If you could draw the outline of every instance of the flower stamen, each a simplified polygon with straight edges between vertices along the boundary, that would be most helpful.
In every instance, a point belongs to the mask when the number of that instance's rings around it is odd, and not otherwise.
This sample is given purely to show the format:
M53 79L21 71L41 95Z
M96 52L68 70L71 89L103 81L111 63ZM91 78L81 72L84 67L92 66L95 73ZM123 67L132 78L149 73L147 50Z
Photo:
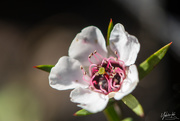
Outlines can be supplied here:
M112 92L116 92L120 90L121 86L122 83L126 76L125 69L125 65L123 61L121 61L117 53L117 51L115 51L115 53L118 57L119 58L115 57L104 58L95 50L94 52L89 55L88 59L91 64L90 63L89 70L89 75L91 79L88 82L86 78L87 74L83 67L82 66L80 67L83 73L83 80L84 80L89 83L89 89L90 89L96 92L105 94L106 95ZM91 57L93 56L97 62L96 64L91 61ZM100 59L101 57L102 61L100 63ZM99 56L96 56L97 55Z
M102 55L100 55L97 51L96 49L94 52L94 54L96 54L102 59L103 59Z
M100 63L101 59L103 59L103 58L97 51L96 49L95 51L88 56L88 60L92 65L93 63L91 59L92 55L96 61L96 63ZM97 55L97 56L96 57L96 55Z
M114 53L120 60L120 57L117 51L115 51Z
M88 60L92 65L93 63L90 59L92 55L92 52L88 57Z
M81 64L80 69L82 70L83 74L83 80L88 83L90 82L84 77L87 77L87 72L85 71L84 70L83 66Z
M94 53L93 55L97 62L99 62L99 60L95 55Z

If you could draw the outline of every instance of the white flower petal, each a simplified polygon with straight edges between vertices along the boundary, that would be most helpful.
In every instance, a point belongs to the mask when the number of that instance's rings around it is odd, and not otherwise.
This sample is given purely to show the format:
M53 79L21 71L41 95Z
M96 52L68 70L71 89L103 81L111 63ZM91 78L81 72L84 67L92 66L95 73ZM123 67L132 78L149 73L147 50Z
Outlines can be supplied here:
M81 65L79 61L69 57L65 56L61 57L55 66L55 67L52 68L50 73L49 76L49 83L51 87L56 89L59 90L64 90L76 88L78 86L87 87L88 85L83 79L83 74L80 68L80 64Z
M110 38L110 46L113 51L117 51L120 57L120 59L124 61L126 66L128 66L135 63L137 57L137 53L138 54L140 49L140 45L136 37L128 34L124 29L123 25L122 25L118 23L118 24L115 25L111 33Z
M109 101L108 95L101 94L90 90L91 89L85 89L80 87L75 89L71 92L70 96L71 98L72 103L73 102L78 103L80 104L78 106L92 113L96 113L101 111L104 110L108 102L108 99Z
M69 49L69 56L78 60L82 63L83 66L89 66L90 64L88 60L88 56L96 50L97 50L98 54L99 53L104 57L108 56L107 55L107 51L105 43L105 40L101 32L97 27L93 26L90 26L85 28L80 32L82 33L77 34L73 41L72 42ZM97 61L93 58L92 58L93 63Z
M121 89L116 93L114 97L116 100L120 100L121 99L125 96L133 91L137 85L137 84L139 81L138 73L137 69L135 65L131 65L127 71L128 71L127 74L127 76L122 85Z

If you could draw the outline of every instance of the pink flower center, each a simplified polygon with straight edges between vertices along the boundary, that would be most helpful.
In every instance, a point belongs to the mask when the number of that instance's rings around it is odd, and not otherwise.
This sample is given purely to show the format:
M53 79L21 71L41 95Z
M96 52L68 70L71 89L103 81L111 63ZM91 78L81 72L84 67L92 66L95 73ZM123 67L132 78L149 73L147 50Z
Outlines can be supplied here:
M88 82L90 86L88 87L92 90L97 92L102 93L106 95L110 93L111 92L116 92L120 90L121 86L122 83L126 76L125 70L125 66L124 62L120 60L121 59L114 57L104 58L96 51L90 55L89 56L89 61L91 64L89 67L89 75L91 79ZM91 57L93 56L99 64L96 64L91 61ZM83 79L86 81L87 81L85 78L86 74L85 70L84 73ZM102 61L100 62L99 63L100 59L98 59L98 57L101 58Z

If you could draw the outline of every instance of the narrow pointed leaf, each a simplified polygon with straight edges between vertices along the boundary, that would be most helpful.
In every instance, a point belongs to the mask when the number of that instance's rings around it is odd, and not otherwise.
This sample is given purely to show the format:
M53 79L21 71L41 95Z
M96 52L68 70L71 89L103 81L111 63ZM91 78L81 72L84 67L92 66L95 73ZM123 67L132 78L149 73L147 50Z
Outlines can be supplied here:
M38 65L33 67L47 72L50 72L52 67L54 67L54 65Z
M126 118L121 121L133 121L133 119L129 117Z
M138 69L139 75L139 79L141 80L143 78L152 71L152 70L162 59L165 55L168 49L172 43L172 42L168 44L163 47L157 51L149 57L143 62L139 65Z
M74 116L84 116L89 115L94 113L91 113L84 109L82 109L80 110L75 113L74 112Z
M110 20L107 32L107 45L108 47L109 43L110 34L113 28L113 23L111 18Z
M142 106L141 105L135 97L131 94L130 94L126 96L121 100L125 103L123 104L126 104L131 110L132 108L133 113L134 112L139 116L143 117L144 116L144 112Z

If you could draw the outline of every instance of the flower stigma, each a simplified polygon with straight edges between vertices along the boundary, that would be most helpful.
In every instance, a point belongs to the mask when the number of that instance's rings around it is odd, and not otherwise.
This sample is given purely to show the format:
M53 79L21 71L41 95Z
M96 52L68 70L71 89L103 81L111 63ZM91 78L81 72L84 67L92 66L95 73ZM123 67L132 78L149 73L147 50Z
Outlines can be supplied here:
M123 61L121 60L120 59L118 55L118 58L116 57L103 58L102 55L100 55L95 49L94 53L91 53L88 58L89 62L91 63L89 67L89 72L90 80L88 80L84 77L87 76L82 66L81 65L81 70L83 70L83 80L89 83L89 88L94 91L97 92L102 93L106 95L107 95L110 93L119 91L123 82L123 81L126 77L125 69L125 65ZM97 62L95 62L91 61L91 57L93 56L94 58ZM117 55L117 52L114 53Z
M99 74L105 74L105 68L104 67L100 67L98 73Z

